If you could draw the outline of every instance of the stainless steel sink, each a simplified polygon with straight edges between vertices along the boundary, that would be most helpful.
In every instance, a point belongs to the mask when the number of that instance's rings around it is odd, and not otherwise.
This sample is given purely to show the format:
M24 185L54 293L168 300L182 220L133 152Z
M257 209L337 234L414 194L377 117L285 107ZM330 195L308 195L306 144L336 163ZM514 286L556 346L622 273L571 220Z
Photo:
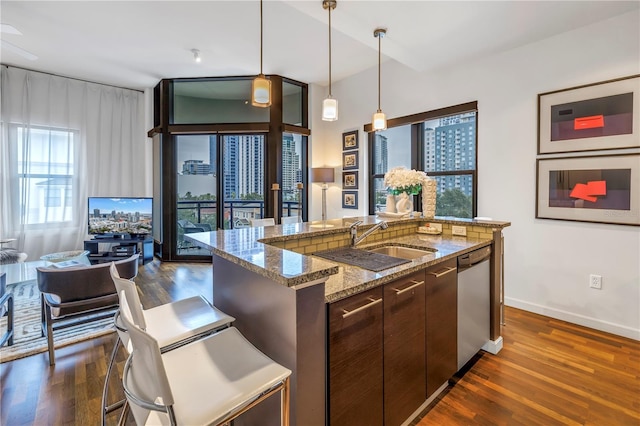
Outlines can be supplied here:
M398 258L407 259L415 259L430 254L432 254L436 251L432 249L419 249L401 246L393 245L384 246L371 249L367 251L383 254L390 256Z

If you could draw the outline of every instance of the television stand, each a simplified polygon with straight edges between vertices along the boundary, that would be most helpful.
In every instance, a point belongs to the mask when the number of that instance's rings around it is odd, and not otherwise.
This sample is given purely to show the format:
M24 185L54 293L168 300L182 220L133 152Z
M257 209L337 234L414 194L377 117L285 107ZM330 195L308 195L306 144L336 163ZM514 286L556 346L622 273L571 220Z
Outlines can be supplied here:
M84 249L89 251L88 258L91 264L107 263L124 259L134 254L140 253L140 263L145 264L153 260L153 238L146 238L142 239L134 238L108 237L100 237L84 241ZM100 244L109 244L109 250L105 251L100 251Z

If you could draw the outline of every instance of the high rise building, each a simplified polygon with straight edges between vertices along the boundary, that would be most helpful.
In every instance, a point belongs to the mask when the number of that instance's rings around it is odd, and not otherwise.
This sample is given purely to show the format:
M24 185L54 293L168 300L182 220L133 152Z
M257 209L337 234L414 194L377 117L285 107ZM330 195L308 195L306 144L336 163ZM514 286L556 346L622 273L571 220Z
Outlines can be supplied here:
M209 135L209 156L210 172L215 178L216 174L217 160L217 135Z
M210 165L201 160L187 160L183 162L182 173L184 175L210 175Z
M376 133L374 136L374 143L376 147L374 151L375 155L374 162L374 174L382 174L388 171L388 158L387 137L383 135Z
M237 198L239 189L237 175L238 177L238 136L225 136L223 150L224 150L223 161L223 174L224 172L223 189L225 198Z
M292 134L283 134L282 161L282 194L284 200L288 200L295 199L297 188L296 183L301 181L300 157L296 150L296 142Z
M424 161L426 171L441 171L474 170L476 158L475 150L476 138L476 112L462 114L439 119L436 127L426 126L424 133L425 146ZM471 175L438 176L438 189L440 193L449 189L458 188L466 195L471 196L473 189L473 181Z
M239 196L250 194L263 194L264 186L264 136L260 135L244 135L240 137L239 143L238 192Z

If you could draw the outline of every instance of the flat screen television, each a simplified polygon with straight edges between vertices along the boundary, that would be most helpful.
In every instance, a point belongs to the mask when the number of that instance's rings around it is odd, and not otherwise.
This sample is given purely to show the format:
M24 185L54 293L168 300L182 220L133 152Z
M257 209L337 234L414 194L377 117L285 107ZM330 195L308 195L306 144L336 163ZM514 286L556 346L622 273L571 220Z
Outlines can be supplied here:
M88 197L88 233L97 237L103 236L108 237L134 237L143 238L151 235L152 231L152 209L153 199L150 197Z

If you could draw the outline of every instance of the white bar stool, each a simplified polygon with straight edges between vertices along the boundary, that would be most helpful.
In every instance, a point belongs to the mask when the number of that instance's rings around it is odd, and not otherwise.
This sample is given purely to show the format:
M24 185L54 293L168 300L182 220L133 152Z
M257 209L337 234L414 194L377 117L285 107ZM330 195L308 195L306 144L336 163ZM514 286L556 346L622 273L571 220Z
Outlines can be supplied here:
M157 340L134 324L127 295L121 291L121 318L127 329L133 348L123 371L123 386L137 425L158 424L184 425L225 424L277 392L281 392L281 424L289 426L290 370L276 363L253 346L234 326L161 355Z
M155 338L162 352L166 352L219 331L230 326L235 319L211 305L201 296L195 296L162 305L143 311L135 283L129 280L120 278L113 262L110 268L111 276L119 296L119 302L122 303L121 291L127 295L131 307L130 312L136 325ZM102 425L105 425L107 414L124 405L124 400L107 406L109 377L121 342L127 351L131 353L127 328L121 320L120 310L114 316L114 323L119 337L113 349L107 370L103 389L102 404ZM120 417L120 421L124 420L127 412L126 406Z

